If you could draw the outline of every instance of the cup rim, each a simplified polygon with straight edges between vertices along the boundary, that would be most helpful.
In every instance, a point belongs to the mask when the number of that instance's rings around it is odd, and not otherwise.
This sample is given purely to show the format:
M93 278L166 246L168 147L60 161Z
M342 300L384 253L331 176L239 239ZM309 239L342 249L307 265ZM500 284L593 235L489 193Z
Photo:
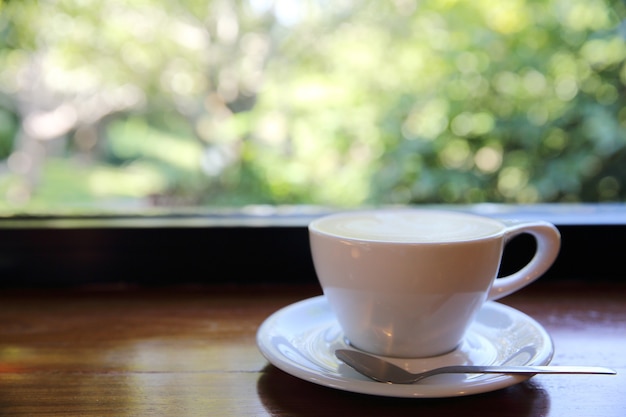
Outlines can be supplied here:
M324 215L313 220L308 225L308 232L312 233L338 239L356 242L396 245L439 245L460 244L503 237L508 227L504 222L498 219L476 214L460 211L440 209L406 208L382 208L380 209L367 209L342 211ZM319 229L319 224L331 218L348 217L356 214L381 213L434 213L477 220L498 226L499 230L495 232L484 235L466 238L446 239L429 241L415 240L404 240L382 239L362 237L350 236L346 234L335 233Z

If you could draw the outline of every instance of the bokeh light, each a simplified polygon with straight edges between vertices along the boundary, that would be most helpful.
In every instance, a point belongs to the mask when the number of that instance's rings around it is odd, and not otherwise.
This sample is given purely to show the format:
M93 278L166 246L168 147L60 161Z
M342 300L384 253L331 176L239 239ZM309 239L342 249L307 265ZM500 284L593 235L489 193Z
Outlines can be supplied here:
M353 1L235 0L173 2L161 0L67 0L0 3L0 162L0 210L60 210L75 203L96 208L123 203L123 207L182 203L203 206L240 206L250 204L306 204L333 205L510 202L624 201L626 197L626 95L625 3L614 0L479 1L435 0Z

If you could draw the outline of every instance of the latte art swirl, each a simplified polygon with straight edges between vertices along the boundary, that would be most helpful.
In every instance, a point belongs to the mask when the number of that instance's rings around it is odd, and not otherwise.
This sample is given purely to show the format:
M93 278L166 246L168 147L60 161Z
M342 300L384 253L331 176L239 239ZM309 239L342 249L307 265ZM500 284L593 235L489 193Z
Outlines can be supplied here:
M435 242L454 242L478 239L499 234L505 228L503 224L495 220L467 214L451 212L422 210L390 211L369 211L339 214L321 219L312 223L314 229L324 233L346 238L386 242L412 242L416 243Z

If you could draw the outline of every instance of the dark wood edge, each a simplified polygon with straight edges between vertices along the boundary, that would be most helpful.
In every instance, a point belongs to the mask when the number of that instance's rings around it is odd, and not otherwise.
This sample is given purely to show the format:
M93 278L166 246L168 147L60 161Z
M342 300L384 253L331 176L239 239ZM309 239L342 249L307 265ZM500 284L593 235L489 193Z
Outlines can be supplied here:
M313 218L329 211L317 209L317 211L290 213L186 214L143 216L125 215L103 216L12 216L0 219L0 287L53 287L120 284L126 285L265 284L316 284L316 278L309 251L307 224ZM623 205L527 206L482 206L457 208L495 217L514 219L540 219L553 222L562 233L562 248L558 260L541 280L618 281L626 281L622 259L626 234L626 211ZM534 242L530 237L522 236L513 240L507 247L501 270L504 275L524 264L534 251Z

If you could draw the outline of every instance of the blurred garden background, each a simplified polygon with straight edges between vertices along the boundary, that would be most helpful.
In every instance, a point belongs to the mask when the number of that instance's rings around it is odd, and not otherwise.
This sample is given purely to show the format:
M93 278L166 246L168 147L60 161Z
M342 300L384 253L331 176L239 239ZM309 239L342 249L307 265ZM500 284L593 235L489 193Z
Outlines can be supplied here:
M297 204L348 207L357 205L497 202L514 203L626 201L626 3L620 0L87 0L0 0L0 212L71 213L132 210L153 207L236 207L259 204Z

